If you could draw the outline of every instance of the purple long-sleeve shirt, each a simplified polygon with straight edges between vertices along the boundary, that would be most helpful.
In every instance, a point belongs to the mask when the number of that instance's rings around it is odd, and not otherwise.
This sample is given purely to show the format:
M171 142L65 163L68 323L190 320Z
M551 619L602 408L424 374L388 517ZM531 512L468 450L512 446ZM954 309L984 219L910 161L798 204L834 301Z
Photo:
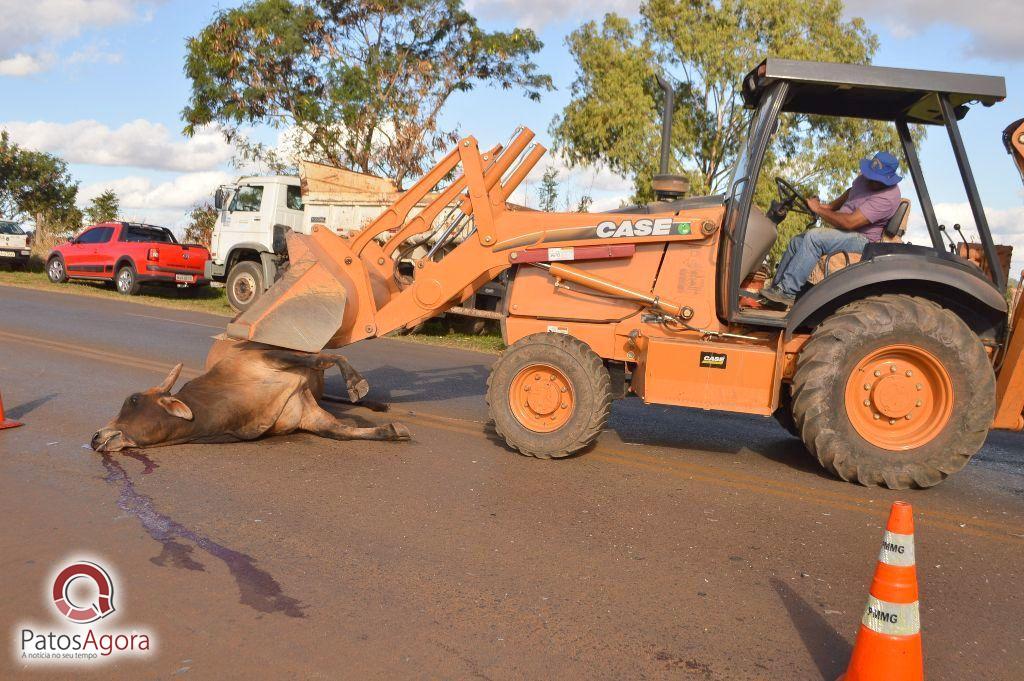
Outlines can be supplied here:
M890 218L895 214L901 199L901 194L898 184L875 191L870 188L867 180L863 175L859 175L852 184L846 200L837 212L842 213L852 213L859 209L864 216L869 220L869 224L856 230L872 242L880 241L884 227Z

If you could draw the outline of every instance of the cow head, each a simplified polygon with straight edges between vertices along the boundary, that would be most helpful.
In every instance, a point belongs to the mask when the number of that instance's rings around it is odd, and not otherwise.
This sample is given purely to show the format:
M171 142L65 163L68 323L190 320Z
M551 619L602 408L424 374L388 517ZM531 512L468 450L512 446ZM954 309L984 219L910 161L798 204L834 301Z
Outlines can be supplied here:
M164 443L176 438L184 426L193 419L193 413L185 403L169 394L183 367L180 362L170 372L161 385L129 396L125 401L118 415L106 426L95 432L90 444L94 450L109 452L135 447L148 447Z

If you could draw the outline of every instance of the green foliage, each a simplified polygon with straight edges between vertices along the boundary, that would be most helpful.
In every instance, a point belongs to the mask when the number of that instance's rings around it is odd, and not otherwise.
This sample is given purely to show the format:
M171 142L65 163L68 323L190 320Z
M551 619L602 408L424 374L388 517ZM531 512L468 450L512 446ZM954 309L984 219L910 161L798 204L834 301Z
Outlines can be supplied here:
M576 208L576 212L581 213L588 213L593 202L593 198L587 194L583 194L580 198L577 204Z
M440 129L437 118L451 95L483 83L518 90L535 100L552 88L551 77L540 73L531 58L543 45L530 29L491 33L480 28L459 0L380 0L370 3L335 0L252 0L237 8L219 12L210 24L188 42L185 71L192 84L191 98L183 113L187 135L206 124L218 123L230 140L242 126L264 124L298 131L298 152L303 158L389 177L401 185L408 176L419 174L435 153L450 146L458 137L456 129ZM256 158L264 152L249 146Z
M191 244L200 244L208 248L211 244L212 235L217 216L217 210L209 204L196 204L189 213L189 223L185 229L183 242Z
M546 212L552 212L556 210L558 198L558 171L555 167L550 167L544 171L538 192L539 209Z
M120 209L119 200L116 194L113 190L109 189L92 199L89 206L85 211L85 217L89 224L97 224L115 220L118 216Z
M742 77L767 56L850 63L869 63L879 43L860 18L845 20L841 0L644 0L639 21L635 23L611 13L599 24L589 21L567 37L567 45L578 66L578 76L572 87L572 100L551 125L556 146L573 163L602 163L634 180L635 201L648 201L654 196L649 184L658 160L661 92L654 77L656 67L672 73L678 83L670 171L688 174L694 193L723 192L749 121L749 112L743 109L740 93ZM855 120L794 116L782 122L757 186L760 199L775 191L771 178L778 173L809 189L810 193L839 193L856 172L856 161L877 148L896 149L895 135L880 124Z
M75 205L79 183L73 181L64 161L49 154L24 149L11 141L6 131L0 131L0 216L12 219L32 218L36 221L37 237L46 232L63 233L81 227L81 213Z

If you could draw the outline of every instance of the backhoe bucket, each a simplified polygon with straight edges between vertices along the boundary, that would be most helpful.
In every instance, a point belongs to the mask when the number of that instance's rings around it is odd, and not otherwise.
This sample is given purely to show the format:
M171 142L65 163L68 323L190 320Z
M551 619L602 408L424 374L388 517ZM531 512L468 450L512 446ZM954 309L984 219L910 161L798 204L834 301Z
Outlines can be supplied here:
M289 265L285 273L259 300L227 326L227 334L230 338L251 341L307 352L317 352L327 347L336 347L372 335L373 302L367 273L361 262L352 252L345 240L322 227L314 227L314 234L289 233L288 240ZM370 324L358 324L366 317Z

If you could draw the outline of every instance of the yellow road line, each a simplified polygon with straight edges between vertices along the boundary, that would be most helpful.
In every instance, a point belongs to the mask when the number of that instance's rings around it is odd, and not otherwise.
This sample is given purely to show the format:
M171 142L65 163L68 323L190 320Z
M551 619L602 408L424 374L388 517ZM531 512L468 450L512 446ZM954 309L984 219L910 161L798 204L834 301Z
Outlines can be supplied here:
M815 489L791 482L769 480L762 477L630 450L619 449L598 443L587 455L598 460L686 480L696 480L716 485L857 512L882 520L886 517L888 502L884 501L877 506L864 499L839 492ZM927 524L957 533L1018 545L1024 543L1024 538L1017 538L1023 528L983 519L966 517L952 513L930 509L915 503L918 518ZM173 365L52 340L0 331L0 339L23 343L120 365L166 373ZM458 419L434 414L394 411L396 418L433 428L488 440L486 425L479 421ZM185 368L181 374L189 378L199 375L201 371ZM989 528L999 533L982 530L975 527Z
M190 321L150 315L126 312L126 315L162 321L178 324L186 324L224 331L225 325L218 326Z
M4 340L26 344L39 348L44 348L63 353L125 366L166 373L171 369L174 365L139 358L121 353L115 353L64 342L12 333L0 330L0 340ZM197 376L202 372L192 369L184 368L181 375L189 378Z

